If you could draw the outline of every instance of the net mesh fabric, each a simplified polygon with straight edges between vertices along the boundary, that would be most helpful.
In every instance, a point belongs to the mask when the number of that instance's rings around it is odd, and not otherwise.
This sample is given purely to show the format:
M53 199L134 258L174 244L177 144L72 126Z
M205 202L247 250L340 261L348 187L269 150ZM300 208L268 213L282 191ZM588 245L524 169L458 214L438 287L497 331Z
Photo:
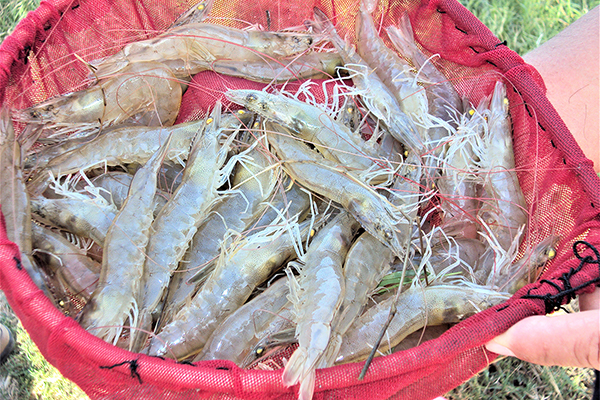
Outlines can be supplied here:
M527 202L530 222L523 245L537 243L550 234L561 236L556 258L549 264L540 280L522 289L506 303L479 313L451 329L439 338L412 349L375 359L363 381L357 381L363 363L349 364L318 371L314 399L358 399L369 393L369 398L428 399L443 394L484 368L496 356L484 349L483 344L522 318L547 311L547 302L540 298L521 298L525 294L544 297L559 293L564 286L559 277L571 270L578 270L568 276L569 285L581 292L593 290L593 285L582 286L599 278L600 271L595 263L582 264L571 249L576 240L584 240L597 247L600 243L598 208L600 204L600 183L592 167L545 96L545 88L537 72L491 34L487 28L455 0L419 1L382 1L373 18L384 26L395 23L405 11L410 17L417 40L428 55L440 54L432 59L452 81L459 92L476 102L491 91L495 81L501 78L507 83L518 177ZM202 399L294 399L297 388L285 388L281 382L281 371L246 371L227 361L211 361L189 365L128 352L108 344L81 329L73 319L65 316L38 290L19 265L18 248L8 240L3 223L0 232L0 284L15 312L44 356L68 378L74 381L93 399ZM43 2L35 12L30 13L0 47L0 103L20 109L59 94L84 88L88 70L79 58L91 60L110 55L129 42L154 36L167 28L176 17L192 5L193 1L108 1L104 0L80 1L51 0ZM216 0L209 21L239 28L251 24L274 30L301 25L305 19L312 19L312 6L318 6L330 16L342 36L354 42L354 20L358 5L356 1L270 1L237 2ZM194 119L203 113L223 90L223 79L207 71L204 78L196 77L192 89L187 92L178 122ZM596 255L589 248L581 247L580 257ZM566 302L569 296L558 296L554 303ZM234 88L235 79L226 81L226 87Z

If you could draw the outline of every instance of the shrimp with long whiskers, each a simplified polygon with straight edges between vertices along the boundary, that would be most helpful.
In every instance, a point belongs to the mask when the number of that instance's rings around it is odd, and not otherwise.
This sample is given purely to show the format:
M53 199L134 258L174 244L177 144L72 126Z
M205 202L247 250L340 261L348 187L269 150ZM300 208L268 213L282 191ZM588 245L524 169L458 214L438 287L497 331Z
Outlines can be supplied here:
M251 358L251 350L261 337L266 336L292 324L291 319L291 304L287 298L289 289L286 277L276 281L260 294L245 304L224 320L221 324L213 333L200 354L196 357L194 361L216 359L228 359L243 367L242 363L248 358Z
M226 161L235 135L230 133L221 144L221 137L224 133L224 127L221 123L221 104L217 103L210 115L205 120L205 126L195 139L183 174L182 181L155 219L151 229L152 233L146 251L143 298L141 306L140 324L145 330L149 330L152 322L152 314L156 314L172 274L177 268L198 228L216 204L223 200L224 196L219 194L218 190L229 178L231 172L241 155L237 155Z
M178 114L182 96L182 88L171 71L161 63L155 62L136 63L125 68L116 75L102 79L96 84L86 89L52 98L16 113L16 118L22 122L40 125L44 128L52 128L65 127L74 131L82 124L91 124L97 126L106 126L128 122L144 125L160 125L169 126L173 124Z
M231 90L225 93L229 100L243 105L247 108L290 129L294 135L313 144L328 160L340 163L349 169L355 169L361 171L372 167L376 163L377 153L369 152L362 139L343 125L338 123L324 111L316 107L292 98L287 97L281 94L270 94L263 91L251 90ZM276 128L269 125L269 131Z
M385 85L370 66L338 35L333 25L321 10L316 7L314 8L315 22L309 22L318 32L327 32L329 39L343 59L345 64L344 68L348 71L355 86L351 93L359 94L367 107L374 115L388 126L390 133L399 141L419 153L423 148L422 140L417 131L412 120L403 112L395 97Z
M195 290L197 284L189 281L199 273L207 276L210 270L209 265L215 267L210 261L217 258L225 235L229 231L241 233L248 229L250 225L266 207L265 201L269 198L276 186L279 171L272 167L273 160L265 153L268 149L267 138L263 135L254 141L250 147L238 158L238 164L231 180L231 195L226 196L212 211L196 232L184 257L181 262L178 270L173 276L169 284L168 292L161 318L168 320L184 305Z
M311 400L314 391L315 371L326 356L331 336L331 325L342 302L345 288L342 268L344 260L356 232L361 225L347 212L342 212L317 233L305 255L295 264L300 273L299 278L295 278L289 268L287 272L290 286L290 299L293 304L296 324L296 335L299 345L286 365L282 377L285 386L291 386L300 382L299 400Z
M301 246L302 237L309 232L313 221L308 220L298 225L296 216L289 221L281 215L271 226L234 244L221 253L215 269L191 302L177 313L173 321L151 340L148 348L149 354L183 359L201 350L221 321L243 305L256 287L262 283L288 260L296 255Z
M20 263L38 287L45 290L46 286L42 275L35 265L35 261L31 257L32 251L31 214L30 201L22 169L22 153L20 144L16 137L10 114L8 108L2 107L0 111L0 202L5 220L8 239L19 246L21 258Z
M171 136L169 136L163 145L135 175L131 184L128 198L115 218L108 231L103 249L102 268L97 288L84 308L80 321L81 325L95 335L115 344L117 343L125 321L129 319L131 326L136 326L139 312L140 294L145 259L144 254L150 235L150 227L153 219L154 201L158 171L163 159L169 148Z
M192 23L171 28L157 37L128 44L116 54L90 63L95 69L94 75L101 78L112 75L132 65L147 62L159 62L168 67L177 78L186 78L204 70L211 69L211 63L225 60L260 62L266 59L276 59L298 55L307 51L320 40L319 36L304 33L288 32L269 32L253 30L244 30L208 23Z
M422 288L414 286L404 291L398 296L397 311L387 329L385 338L379 350L380 354L395 346L411 333L426 326L457 322L479 311L500 303L509 298L507 294L497 292L482 286L473 285L467 286L453 286L441 285ZM367 358L388 316L391 304L395 299L394 295L370 308L356 320L346 333L336 363L358 362Z

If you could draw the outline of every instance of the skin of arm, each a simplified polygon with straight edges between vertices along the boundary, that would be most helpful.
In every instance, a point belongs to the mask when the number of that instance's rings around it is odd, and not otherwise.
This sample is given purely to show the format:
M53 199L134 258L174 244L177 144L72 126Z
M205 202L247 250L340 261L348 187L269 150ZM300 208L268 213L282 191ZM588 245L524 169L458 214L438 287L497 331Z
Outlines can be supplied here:
M600 145L599 124L600 116L599 73L600 69L599 52L600 6L597 6L551 39L523 56L524 60L536 68L544 80L547 90L546 95L579 144L587 158L593 161L595 171L600 172Z
M593 161L596 172L600 171L599 96L599 76L600 72L599 51L600 5L579 19L549 41L524 56L525 61L534 66L541 73L547 88L547 96L573 135L587 157ZM554 365L600 369L600 289L596 288L594 292L579 296L580 312L566 315L534 316L523 319L485 345L488 350L498 354L517 357L523 360L543 365Z

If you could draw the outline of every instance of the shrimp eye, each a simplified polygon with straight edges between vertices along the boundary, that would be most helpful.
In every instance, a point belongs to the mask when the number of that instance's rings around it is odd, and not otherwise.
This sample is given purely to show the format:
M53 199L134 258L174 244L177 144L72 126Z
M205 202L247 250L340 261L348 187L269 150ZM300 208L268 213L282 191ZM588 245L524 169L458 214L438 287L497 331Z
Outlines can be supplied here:
M550 248L547 250L547 254L548 260L549 260L553 259L556 255L556 252L554 248Z
M246 97L246 101L251 102L257 101L258 99L258 97L254 94L248 94Z
M390 230L386 230L384 233L384 236L387 241L391 242L393 239L393 234Z
M256 347L255 353L257 357L258 357L262 355L265 349L264 347L260 346L257 349Z

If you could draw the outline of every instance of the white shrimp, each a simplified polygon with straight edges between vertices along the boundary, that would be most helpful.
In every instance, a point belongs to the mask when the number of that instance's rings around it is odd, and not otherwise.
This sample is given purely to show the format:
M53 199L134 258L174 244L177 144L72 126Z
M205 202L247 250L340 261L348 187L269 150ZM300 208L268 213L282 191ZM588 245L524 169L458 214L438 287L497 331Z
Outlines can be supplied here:
M263 211L266 206L263 202L268 199L276 186L278 173L277 169L271 167L272 161L264 152L267 145L264 135L238 156L239 163L233 176L231 194L225 198L213 209L211 213L198 229L193 238L189 248L181 262L178 271L173 276L170 282L165 307L161 316L161 320L169 320L186 302L189 296L194 292L197 285L187 282L198 273L208 274L210 262L218 257L221 244L228 230L240 233L248 229L253 220Z
M234 244L226 251L221 253L215 269L190 304L181 309L172 322L150 341L149 352L152 355L166 356L181 359L200 351L221 321L245 303L255 288L264 281L287 260L296 254L301 242L301 238L310 228L312 221L309 220L297 225L297 215L288 221L281 216L271 226Z
M21 166L22 162L22 157L20 144L16 138L10 114L7 108L3 107L0 111L0 202L6 223L7 238L18 245L21 254L20 267L24 268L37 286L46 291L45 282L34 261L31 257L32 251L31 215L30 202Z
M319 154L300 142L293 138L277 134L268 134L269 141L282 161L284 170L294 179L307 188L340 204L355 217L362 227L391 249L400 258L404 252L404 244L399 241L399 235L397 231L397 225L402 221L407 222L406 218L402 211L372 189L343 170L338 168Z
M118 75L104 79L89 88L77 92L64 94L19 111L16 115L19 120L26 123L39 124L46 128L57 128L64 127L74 130L81 124L93 124L97 126L107 126L127 122L133 122L150 126L154 125L169 126L175 122L181 102L182 92L181 86L170 70L160 63L149 62L131 65L121 71Z
M296 326L296 335L299 345L286 365L282 377L284 385L291 386L300 382L299 400L311 400L314 390L315 370L321 363L330 341L331 325L340 306L344 295L344 281L342 265L354 235L359 227L358 222L348 213L342 212L318 233L299 263L294 264L300 272L300 277L296 279L290 269L286 270L290 284L290 299L294 306Z
M351 88L351 93L361 95L364 103L372 113L389 127L389 132L399 141L419 153L424 148L421 138L416 130L413 122L402 110L396 99L370 66L351 48L347 50L347 44L337 33L333 25L322 11L315 7L314 12L316 22L311 22L318 32L328 32L329 38L344 61L346 70L350 72L355 88Z
M378 156L376 152L369 152L364 140L328 115L323 110L292 98L287 97L280 94L270 94L263 91L253 90L230 90L224 94L230 100L243 105L249 109L290 129L294 135L314 145L328 160L339 163L349 169L361 171L373 167ZM275 129L269 125L269 130Z
M157 175L161 163L168 149L171 136L169 136L161 148L136 174L131 184L128 197L109 229L103 251L102 269L98 286L84 309L80 323L93 334L115 344L118 340L126 319L129 318L131 326L136 326L139 312L138 308L144 263L144 252L150 236L150 228L153 218L154 203Z
M386 331L386 336L379 350L379 355L395 346L411 333L428 325L438 325L444 323L457 322L475 313L500 303L508 298L507 294L500 293L481 286L472 285L468 286L431 286L423 288L414 286L402 292L398 297L397 310L395 315ZM391 296L368 310L354 321L344 337L337 363L357 362L367 358L388 317L390 308L396 296Z
M282 278L273 283L263 292L245 304L223 321L219 327L214 331L201 353L194 360L226 359L233 361L240 366L249 355L252 348L259 340L263 336L273 333L275 329L281 329L284 324L290 324L291 320L286 320L281 313L284 308L288 309L286 314L290 313L291 305L287 297L289 290L287 279Z
M230 147L235 135L231 133L222 146L219 139L224 129L220 122L221 106L218 102L205 124L204 133L200 132L195 140L187 162L182 181L152 224L152 234L147 247L144 280L144 293L142 305L142 313L140 321L143 327L149 328L151 323L151 314L155 312L167 288L171 275L176 269L198 228L210 211L223 197L218 194L217 190L228 178L239 157L232 157L224 167Z
M211 69L211 63L221 60L234 60L238 62L251 61L260 62L264 59L275 59L297 55L308 51L320 38L314 35L291 32L269 32L244 30L208 23L192 23L171 28L157 37L128 44L116 54L90 63L95 70L94 75L101 78L114 74L132 65L147 62L159 62L168 67L177 78L186 78L204 70Z

